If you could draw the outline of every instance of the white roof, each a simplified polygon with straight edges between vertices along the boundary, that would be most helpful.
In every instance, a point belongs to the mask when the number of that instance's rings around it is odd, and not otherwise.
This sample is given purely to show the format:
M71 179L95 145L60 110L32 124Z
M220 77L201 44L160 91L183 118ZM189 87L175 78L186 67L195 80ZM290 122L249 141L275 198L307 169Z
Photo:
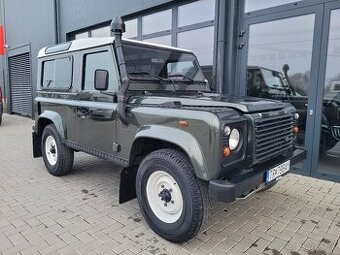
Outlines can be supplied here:
M38 58L46 56L48 56L61 53L70 52L80 50L112 44L114 41L114 37L103 37L101 38L93 38L79 39L68 42L55 45L42 48L39 52L38 54ZM184 49L168 46L152 43L134 40L128 39L123 39L123 41L130 42L142 45L146 45L153 46L160 48L168 49L173 50L178 50L190 53L192 53L192 51ZM70 47L69 45L68 49L62 50L57 50L58 47L63 47L61 46L66 45L70 42ZM49 53L46 54L46 49L51 50L55 47L56 51Z

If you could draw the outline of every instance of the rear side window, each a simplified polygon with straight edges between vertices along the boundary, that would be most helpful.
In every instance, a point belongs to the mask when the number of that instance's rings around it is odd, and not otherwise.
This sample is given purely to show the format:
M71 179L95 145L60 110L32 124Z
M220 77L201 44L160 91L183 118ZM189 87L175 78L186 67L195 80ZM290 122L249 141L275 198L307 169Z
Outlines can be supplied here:
M84 71L83 88L85 90L94 90L94 78L95 70L99 69L103 70L107 70L109 74L109 82L108 91L116 91L118 87L118 78L113 55L110 51L103 51L101 52L92 53L85 55Z
M43 62L43 68L42 87L48 89L67 89L71 87L72 80L72 76L73 60L72 56L68 56L70 57L61 58L47 61Z

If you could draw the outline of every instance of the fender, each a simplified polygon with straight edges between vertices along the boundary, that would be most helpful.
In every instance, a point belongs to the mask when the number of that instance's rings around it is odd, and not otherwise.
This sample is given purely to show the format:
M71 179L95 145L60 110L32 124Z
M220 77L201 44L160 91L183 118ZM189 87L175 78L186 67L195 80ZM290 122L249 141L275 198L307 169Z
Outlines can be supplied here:
M37 127L39 128L41 124L41 120L43 119L47 119L51 121L52 121L56 128L62 139L63 140L67 139L66 134L66 128L63 122L62 118L58 112L52 111L46 110L48 111L45 111L40 115L37 123ZM42 131L38 129L38 132Z
M186 153L190 160L193 166L196 176L201 179L205 180L208 176L208 169L204 155L202 151L201 147L196 138L189 133L181 129L173 127L162 126L158 125L149 125L140 127L135 137L135 141L140 138L149 138L156 139L168 142L176 145L180 147Z

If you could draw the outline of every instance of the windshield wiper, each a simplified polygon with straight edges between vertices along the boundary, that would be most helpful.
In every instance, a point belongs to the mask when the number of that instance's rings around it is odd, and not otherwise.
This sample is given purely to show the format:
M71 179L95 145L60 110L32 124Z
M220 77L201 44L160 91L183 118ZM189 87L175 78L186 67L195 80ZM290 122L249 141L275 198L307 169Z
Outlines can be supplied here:
M165 80L161 77L157 75L152 74L148 72L129 72L128 75L140 75L145 76L143 75L148 75L159 80L163 82L165 82Z
M191 82L198 82L194 80L193 79L182 74L178 74L180 73L176 74L168 74L168 78L175 77L182 77L184 81L184 79L185 79Z

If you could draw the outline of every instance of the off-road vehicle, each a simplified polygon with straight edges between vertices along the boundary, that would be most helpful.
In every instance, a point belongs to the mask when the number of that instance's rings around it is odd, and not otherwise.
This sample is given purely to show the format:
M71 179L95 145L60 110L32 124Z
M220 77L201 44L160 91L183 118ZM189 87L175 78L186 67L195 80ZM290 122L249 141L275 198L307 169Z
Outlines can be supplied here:
M271 184L304 157L305 151L294 147L293 138L298 129L294 126L298 116L295 109L289 104L271 100L235 97L212 93L202 72L196 57L191 51L131 40L121 40L124 24L118 17L111 24L112 37L77 40L42 49L38 56L38 73L37 96L35 100L36 121L33 134L33 147L34 157L42 156L49 172L57 177L71 172L75 152L82 151L113 162L122 167L120 183L120 203L137 197L143 215L153 230L164 238L174 242L183 242L195 236L201 228L208 216L209 198L225 202L233 202L236 198L244 197L265 186Z

